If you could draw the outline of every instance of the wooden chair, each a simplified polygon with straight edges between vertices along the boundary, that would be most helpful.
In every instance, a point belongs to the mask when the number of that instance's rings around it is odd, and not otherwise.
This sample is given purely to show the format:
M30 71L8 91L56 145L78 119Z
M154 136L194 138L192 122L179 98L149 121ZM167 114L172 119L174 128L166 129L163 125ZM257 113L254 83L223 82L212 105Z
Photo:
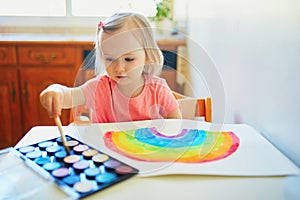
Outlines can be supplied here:
M177 100L179 104L183 119L190 119L192 120L197 119L200 117L204 117L204 121L208 122L212 122L212 105L211 98L207 97L208 98L196 98L188 97L173 91L174 96Z
M90 113L88 109L83 105L81 106L75 107L71 109L70 114L70 124L82 125L89 124L91 123L90 118Z

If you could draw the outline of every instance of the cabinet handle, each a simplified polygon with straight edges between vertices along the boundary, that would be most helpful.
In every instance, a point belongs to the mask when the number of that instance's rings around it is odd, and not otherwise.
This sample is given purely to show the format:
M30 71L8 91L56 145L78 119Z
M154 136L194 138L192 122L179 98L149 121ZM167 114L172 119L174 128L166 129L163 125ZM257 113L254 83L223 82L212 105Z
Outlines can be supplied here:
M27 83L28 82L24 81L24 87L22 92L25 100L26 105L28 102L28 92Z
M35 58L41 62L46 63L48 63L54 60L55 58L56 60L57 55L55 54L50 55L49 57L45 57L41 54L37 54Z
M12 92L11 90L12 94L12 102L15 103L16 103L16 93L15 84L13 80L12 82Z

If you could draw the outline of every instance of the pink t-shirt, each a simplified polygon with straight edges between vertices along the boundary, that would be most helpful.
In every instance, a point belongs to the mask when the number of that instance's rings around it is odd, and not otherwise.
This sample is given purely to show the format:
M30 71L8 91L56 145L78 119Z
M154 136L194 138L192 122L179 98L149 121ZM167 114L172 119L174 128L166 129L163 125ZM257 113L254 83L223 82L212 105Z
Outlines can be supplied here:
M92 110L92 123L106 123L115 122L134 121L141 120L160 119L164 118L178 108L178 104L165 80L158 77L152 77L145 75L145 84L141 94L133 98L129 98L123 95L118 89L115 81L105 75L103 76L97 77L88 81L84 85L80 86L83 90L85 96L86 106Z

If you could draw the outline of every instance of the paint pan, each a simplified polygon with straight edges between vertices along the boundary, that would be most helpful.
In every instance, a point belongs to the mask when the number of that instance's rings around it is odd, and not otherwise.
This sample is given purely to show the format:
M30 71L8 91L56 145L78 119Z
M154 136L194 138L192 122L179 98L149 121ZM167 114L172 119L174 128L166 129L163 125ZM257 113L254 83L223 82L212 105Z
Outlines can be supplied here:
M73 198L82 198L112 186L115 184L130 178L137 174L138 170L86 144L70 136L66 136L66 144L70 148L70 152L68 155L65 151L60 137L41 142L27 146L15 149L15 152L31 167L38 173L49 179L53 180L57 183L59 187Z

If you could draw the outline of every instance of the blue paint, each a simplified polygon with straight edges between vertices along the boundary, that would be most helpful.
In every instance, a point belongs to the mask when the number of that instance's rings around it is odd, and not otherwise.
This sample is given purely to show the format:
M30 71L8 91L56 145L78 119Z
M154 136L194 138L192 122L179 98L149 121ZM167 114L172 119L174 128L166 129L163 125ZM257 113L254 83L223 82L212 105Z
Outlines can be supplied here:
M135 136L139 142L151 145L156 146L168 148L177 148L191 146L195 146L200 145L205 141L206 137L206 132L203 130L199 130L193 129L195 130L189 130L185 135L179 134L179 137L176 137L172 136L168 138L167 136L161 137L157 135L154 135L149 128L143 128L141 129L136 130L135 135Z
M68 177L63 178L63 182L64 182L69 185L72 186L76 183L79 182L80 182L80 176L74 175L69 175L71 176L66 176Z
M43 165L43 168L48 171L52 171L59 168L61 165L60 163L56 162L50 162L52 163L47 163Z
M61 149L61 147L59 146L50 146L46 148L46 151L49 152L47 153L51 155L55 153L56 152L60 151Z
M27 147L23 147L19 149L20 152L24 154L34 151L35 148L32 146L25 146Z
M50 162L51 161L50 157L41 157L36 159L35 160L35 161L37 164L42 166L43 165Z
M102 183L109 183L113 181L117 178L116 174L112 173L105 173L101 174L97 176L96 177L96 181L101 184Z
M65 157L67 156L67 155L66 151L59 151L54 154L56 158L56 159L61 160Z
M89 168L84 171L84 172L86 176L86 178L91 179L95 179L95 177L101 173L100 169L98 168Z
M26 156L27 157L33 160L34 159L41 157L42 157L42 153L39 151L34 151L27 153Z
M38 144L39 148L42 150L46 149L48 147L53 145L53 142L49 141L45 141L47 142L42 142Z

